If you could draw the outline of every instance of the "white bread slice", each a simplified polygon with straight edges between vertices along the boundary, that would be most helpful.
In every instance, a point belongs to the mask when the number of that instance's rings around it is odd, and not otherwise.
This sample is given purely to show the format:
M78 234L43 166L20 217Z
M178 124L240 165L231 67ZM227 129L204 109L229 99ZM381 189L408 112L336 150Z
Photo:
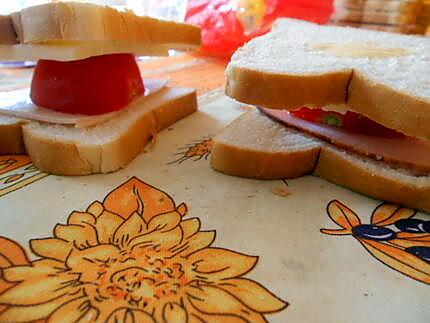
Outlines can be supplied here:
M28 153L34 165L44 172L61 175L83 175L113 172L125 166L140 153L144 146L161 130L197 110L196 95L195 90L183 88L166 88L131 107L118 116L102 124L89 128L76 128L72 126L55 125L9 118L0 117L0 154L19 153Z
M331 104L347 104L349 108L363 114L377 122L415 137L430 139L430 51L430 39L423 37L402 35L344 27L322 26L292 19L281 19L269 34L252 40L235 53L227 69L227 78L226 93L237 100L245 103L280 109L293 109L303 106L319 107Z
M263 179L279 179L300 177L309 174L321 177L334 183L375 198L430 212L430 176L415 176L406 170L394 169L386 164L339 149L331 145L282 125L257 111L251 111L243 115L234 121L215 137L212 151L211 164L214 169L230 175Z
M162 20L145 16L137 16L131 11L122 12L111 7L87 3L69 2L56 2L26 8L11 15L13 22L20 43L41 43L63 41L67 42L86 41L120 40L127 41L140 41L150 43L190 44L199 45L201 40L199 27L187 24Z
M235 120L214 138L215 143L212 149L211 163L214 168L222 172L232 175L262 179L292 178L311 173L317 160L320 148L320 143L294 130L288 130L277 123L255 111L244 114Z
M0 59L4 60L33 59L37 58L46 59L67 60L80 59L92 56L117 53L132 53L140 55L166 55L168 49L190 49L198 47L201 43L201 35L199 27L188 24L162 20L145 16L138 16L130 11L119 11L111 7L85 3L71 2L56 2L26 8L9 16L0 16L0 45ZM9 44L15 40L15 45Z

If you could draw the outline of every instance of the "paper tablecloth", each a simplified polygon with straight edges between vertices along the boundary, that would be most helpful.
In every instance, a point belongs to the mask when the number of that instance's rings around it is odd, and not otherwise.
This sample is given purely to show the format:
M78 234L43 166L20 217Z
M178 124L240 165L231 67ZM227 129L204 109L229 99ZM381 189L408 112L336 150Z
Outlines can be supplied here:
M293 180L262 181L230 177L210 168L211 138L229 122L250 108L230 101L222 95L224 61L198 56L183 55L140 63L145 77L170 77L171 84L197 87L199 95L200 110L160 133L152 144L126 168L112 174L77 177L63 177L44 174L33 167L27 156L1 156L0 164L0 269L0 321L45 320L127 322L273 322L430 322L430 263L422 250L430 245L430 233L425 232L430 219L428 215L368 198L311 176ZM28 86L32 70L0 70L0 90L5 91Z

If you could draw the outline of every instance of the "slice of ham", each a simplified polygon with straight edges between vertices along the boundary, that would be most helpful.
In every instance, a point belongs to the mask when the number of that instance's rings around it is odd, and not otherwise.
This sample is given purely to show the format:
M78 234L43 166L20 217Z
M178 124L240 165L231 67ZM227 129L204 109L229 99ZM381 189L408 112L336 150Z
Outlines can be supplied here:
M0 93L0 101L3 106L0 106L0 115L4 115L28 120L32 120L55 124L70 125L81 128L82 127L91 127L106 121L125 111L136 103L146 99L166 87L168 80L147 79L145 82L145 93L134 101L128 106L121 110L109 113L98 115L92 115L70 114L59 112L34 105L30 99L29 93L29 89L20 90Z
M261 108L260 110L268 116L277 120L285 125L302 131L312 135L343 149L355 152L361 155L386 162L396 167L401 167L413 170L416 175L428 175L430 172L430 142L423 140L409 137L399 138L380 137L346 131L346 130L322 124L315 123L292 116L288 111L267 109Z

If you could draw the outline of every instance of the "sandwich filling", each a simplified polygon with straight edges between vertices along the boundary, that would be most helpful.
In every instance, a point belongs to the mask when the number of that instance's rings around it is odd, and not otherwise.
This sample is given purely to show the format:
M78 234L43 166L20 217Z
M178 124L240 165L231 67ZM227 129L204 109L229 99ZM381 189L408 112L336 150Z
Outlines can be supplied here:
M135 98L144 94L145 89L139 69L136 63L134 55L130 54L113 54L92 57L85 59L66 62L47 60L39 60L35 69L31 86L31 92L30 96L33 103L41 107L61 112L75 114L96 115L120 110L130 104Z
M417 176L430 174L430 142L425 140L413 138L383 126L357 113L349 111L344 114L318 109L303 108L293 111L277 110L261 108L262 112L287 126L294 128L314 136L341 148L379 161L383 161L395 168L405 168L411 171Z
M0 107L0 115L55 124L72 125L76 127L89 127L102 123L135 106L166 87L168 80L147 79L144 86L140 72L133 55L127 54L116 54L93 57L84 60L65 62L42 60L38 61L32 81L30 93L27 89L0 93L0 98L4 105Z

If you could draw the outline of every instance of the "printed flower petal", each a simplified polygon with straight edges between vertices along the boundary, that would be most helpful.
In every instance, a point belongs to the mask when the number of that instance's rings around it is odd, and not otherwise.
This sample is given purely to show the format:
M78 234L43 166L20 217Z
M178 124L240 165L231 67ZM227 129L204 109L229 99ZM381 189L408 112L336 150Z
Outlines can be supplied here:
M38 277L42 276L55 275L64 267L63 263L55 260L47 259L44 259L35 261L30 265L22 266L16 266L4 269L3 271L4 277L7 281L12 282L19 282L24 280Z
M30 322L46 318L54 311L72 298L69 295L68 297L64 297L55 299L50 302L29 306L12 306L8 308L3 312L0 313L0 322L16 322L14 323L23 322Z
M188 239L179 246L171 251L175 253L180 251L181 256L186 257L197 251L208 247L215 241L216 233L215 231L201 231L188 238Z
M97 218L98 217L103 213L104 209L104 207L102 203L98 201L94 201L87 209L86 212L90 213L91 214L95 217Z
M188 315L186 310L180 305L176 303L169 303L164 306L163 311L163 321L169 323L187 323L188 321Z
M115 232L113 241L117 244L124 246L133 238L146 232L147 230L147 224L144 222L142 217L138 213L133 213L126 221L121 224Z
M371 223L380 226L385 226L393 224L397 221L403 219L407 219L412 217L416 214L415 210L404 208L400 206L387 203L383 203L376 208L373 212L371 218Z
M351 230L349 229L320 229L320 232L325 234L332 235L351 235Z
M240 300L247 306L257 312L264 313L274 313L283 310L288 304L277 297L261 285L254 281L244 278L237 278L233 279L228 279L221 285L219 287L233 295Z
M34 239L30 240L30 247L33 253L37 255L42 257L47 258L58 260L64 262L69 254L72 248L69 243L63 240L58 239L54 238L47 238L43 239Z
M96 219L92 214L85 212L79 212L75 211L70 214L70 215L68 219L68 224L77 225L95 225L96 221Z
M260 314L255 312L240 302L239 300L229 293L214 286L201 286L201 288L196 288L189 292L188 300L198 311L207 314L213 314L232 315L243 318L248 322L265 322L265 321Z
M177 227L181 220L181 217L179 213L175 211L171 212L170 212L158 215L152 218L150 222L148 224L148 231L155 231L166 232L171 230L176 227Z
M119 250L115 246L111 245L101 245L83 250L79 250L75 249L71 252L66 261L66 266L81 273L80 278L80 282L92 282L96 279L99 266L109 259L118 258L119 254Z
M188 208L186 204L185 203L181 203L177 208L177 210L176 210L181 216L182 217L186 215L188 211Z
M53 312L49 318L48 323L55 323L59 322L64 323L73 323L77 322L87 314L91 310L91 305L86 296L81 298L77 298L65 303ZM95 316L93 320L95 322Z
M190 305L191 309L190 311L189 309L189 323L202 323L206 322L215 323L239 323L250 322L240 317L232 315L217 315L205 314L201 312L200 312ZM259 322L268 322L264 319L265 318L261 316L258 321Z
M24 265L29 263L29 261L25 251L18 243L12 240L5 237L0 236L0 255L7 259L11 264L16 265Z
M157 231L137 237L130 242L130 246L134 249L138 247L142 248L153 247L157 247L161 250L168 250L176 246L181 243L183 236L181 228L179 227L167 232L161 232Z
M404 239L409 239L418 241L429 242L430 240L430 234L428 233L421 233L403 232L398 232L397 234L397 238Z
M120 186L109 194L104 200L103 204L106 209L117 214L119 214L126 219L136 211L139 215L143 215L144 220L148 223L155 215L162 213L170 212L175 210L175 205L173 200L165 193L148 184L145 183L134 177Z
M3 268L9 267L13 265L10 260L1 254L0 255L0 269Z
M98 235L98 239L100 243L109 243L113 237L115 230L123 223L124 219L117 215L108 211L104 211L97 219L96 226L97 233Z
M12 287L13 285L14 287L14 283L12 283L8 282L3 279L0 278L0 294L6 290ZM1 306L3 305L0 305L0 314L1 312Z
M4 292L0 297L0 303L4 304L22 306L34 305L36 304L45 303L63 296L64 295L71 291L71 287L67 282L64 277L53 277L45 276L40 278L28 279L21 282Z
M117 310L110 315L106 321L106 323L115 323L119 322L124 323L155 323L154 319L148 314L143 311L139 310L134 310L126 308L122 308Z
M71 243L75 246L81 249L87 248L91 246L94 246L98 244L98 239L97 234L93 226L85 225L65 225L57 224L54 229L54 236L59 239L64 240Z
M193 235L200 230L201 224L200 220L197 218L190 218L192 219L188 219L181 222L180 225L182 229L184 238L188 238Z
M221 280L227 278L234 278L245 274L251 270L256 264L258 260L258 257L250 256L225 249L217 248L206 248L192 254L188 259L192 265L194 271L200 275L206 275L211 280Z
M376 258L386 265L399 272L414 279L430 285L430 263L427 262L399 248L375 241L363 239L359 239L362 245Z
M350 229L361 224L359 217L349 208L345 205L339 201L333 200L328 204L327 208L327 212L329 216L334 222L340 226L345 229Z

